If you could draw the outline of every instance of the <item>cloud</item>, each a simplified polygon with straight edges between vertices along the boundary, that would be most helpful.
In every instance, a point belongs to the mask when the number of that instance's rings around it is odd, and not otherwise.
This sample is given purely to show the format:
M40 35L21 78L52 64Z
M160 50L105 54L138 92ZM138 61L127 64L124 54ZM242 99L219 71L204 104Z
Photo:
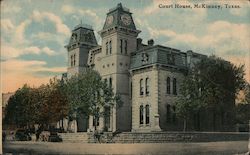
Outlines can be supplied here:
M4 31L8 31L8 32L14 29L14 26L10 19L1 19L1 27Z
M75 12L75 10L72 6L68 5L63 5L61 9L62 12L66 14L71 14Z
M95 24L100 25L101 22L102 24L103 19L100 18L93 9L89 10L91 9L81 8L74 8L73 6L67 5L63 5L61 9L61 11L65 14L69 15L71 14L75 14L71 17L73 18L80 21L80 20L82 16L87 17L89 17L94 23ZM80 15L81 17L78 16Z
M15 30L15 34L13 40L14 43L17 44L25 44L23 43L27 42L25 38L24 34L26 27L32 22L30 21L32 20L28 19L26 20L25 20L18 25Z
M56 55L56 52L47 47L44 47L41 51L47 54L48 55Z
M1 2L1 9L3 12L4 13L17 13L21 11L21 7L17 5L16 6L16 2L15 5L12 3L10 3L6 1L7 2Z
M14 91L18 88L22 87L22 86L25 82L31 86L38 86L42 84L43 83L48 83L49 79L53 77L54 74L60 75L62 73L66 71L66 67L55 67L49 68L51 67L46 67L46 62L44 61L29 61L12 59L1 62L2 70L5 74L2 75L3 82L3 92L10 92ZM42 77L36 74L38 72L51 72L50 74L46 76L42 76Z
M4 46L1 46L1 55L3 59L7 59L16 58L22 55L33 54L38 55L42 53L44 53L51 56L54 55L59 54L57 53L53 50L48 47L46 47L40 48L36 46L32 46L24 48L18 48L6 45L2 45Z
M60 17L55 15L55 14L48 12L40 12L36 10L34 12L33 10L32 18L33 20L38 22L42 22L42 20L47 19L54 23L56 27L57 32L63 34L67 36L69 36L71 31L70 30L62 21Z
M185 51L190 49L196 52L202 53L208 55L214 54L225 59L230 61L237 65L241 64L239 63L245 64L246 68L246 79L250 82L250 47L249 43L250 37L249 28L250 24L239 24L231 23L227 21L216 21L210 23L206 25L205 29L206 33L197 35L194 33L179 33L171 29L157 29L150 27L148 23L144 23L147 27L151 37L156 38L162 37L166 39L165 45L170 46L177 48L181 48Z

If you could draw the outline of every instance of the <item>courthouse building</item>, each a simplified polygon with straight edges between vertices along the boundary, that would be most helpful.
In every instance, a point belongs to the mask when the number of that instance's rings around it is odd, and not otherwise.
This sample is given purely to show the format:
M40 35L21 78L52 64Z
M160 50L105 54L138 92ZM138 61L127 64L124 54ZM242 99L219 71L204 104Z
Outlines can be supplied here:
M137 29L130 10L122 6L122 4L118 4L115 8L109 10L103 27L98 33L102 37L101 45L98 45L92 27L87 25L81 24L77 26L72 30L72 34L69 43L66 47L68 51L68 71L67 76L69 77L80 72L83 72L86 67L90 67L99 72L103 79L111 85L115 93L120 94L123 101L123 106L119 108L115 107L105 107L104 110L110 113L110 116L98 119L98 129L109 131L126 131L141 132L162 131L167 130L176 125L175 106L175 102L178 97L180 85L185 75L192 65L205 55L195 53L191 51L184 52L173 48L159 45L155 45L152 39L148 41L148 44L143 44L141 39L137 37L141 31ZM94 131L93 120L93 116L79 118L77 121L78 131Z

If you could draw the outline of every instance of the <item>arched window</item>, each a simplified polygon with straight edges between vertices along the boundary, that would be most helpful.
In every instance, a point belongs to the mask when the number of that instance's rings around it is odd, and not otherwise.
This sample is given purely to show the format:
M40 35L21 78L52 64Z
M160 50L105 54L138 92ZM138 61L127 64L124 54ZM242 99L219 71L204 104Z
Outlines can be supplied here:
M171 111L170 106L171 105L167 104L166 109L166 118L167 122L170 122L171 118Z
M145 92L147 96L149 93L149 78L146 78L145 83L146 91Z
M143 124L143 116L144 110L143 109L143 105L141 105L140 108L140 124Z
M167 89L167 94L170 94L170 77L167 77L166 85Z
M144 94L143 89L143 79L141 79L140 82L140 95L143 95Z
M149 109L149 105L146 105L146 124L149 124L150 118L150 114L149 116L150 112Z
M177 95L177 81L175 77L173 80L173 94L176 95Z

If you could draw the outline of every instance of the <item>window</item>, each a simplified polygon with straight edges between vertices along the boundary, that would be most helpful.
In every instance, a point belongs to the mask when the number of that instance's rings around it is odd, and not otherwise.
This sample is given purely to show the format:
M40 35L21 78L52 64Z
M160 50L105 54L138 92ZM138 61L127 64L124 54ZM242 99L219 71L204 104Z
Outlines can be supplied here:
M176 121L176 107L174 106L172 107L173 111L173 115L172 120L174 124Z
M177 81L175 77L173 80L173 94L176 95L177 95L177 85L176 87Z
M110 77L109 80L109 85L112 89L112 77Z
M141 79L140 82L140 95L143 95L144 94L143 89L143 79Z
M71 68L73 65L73 55L71 55Z
M123 53L123 41L124 40L120 39L120 52Z
M97 110L97 114L98 113L96 117L96 126L99 126L99 114L100 108L98 106Z
M107 80L105 77L104 81L106 85L108 85Z
M149 78L146 78L145 82L146 92L145 90L147 96L149 93Z
M149 116L150 118L149 111L149 105L146 105L146 124L149 124L149 118L150 120Z
M125 54L127 54L127 40L125 40Z
M106 55L108 55L108 42L106 42Z
M99 115L97 114L96 116L93 116L93 125L94 127L96 123L96 126L99 126ZM96 110L98 114L99 112L100 108L98 107Z
M166 80L167 86L166 85L167 88L167 94L170 94L170 77L167 77L167 82Z
M111 55L112 53L112 41L110 39L109 44L109 51Z
M140 124L143 124L143 112L144 114L143 109L143 105L141 105L140 108Z
M105 129L107 132L109 127L110 129L110 114L111 116L110 111L110 107L105 107L104 110L105 108L104 112L105 110L104 114L105 118L104 117L105 125Z
M170 122L171 118L171 111L170 106L171 105L167 104L166 109L166 118L167 122Z
M74 57L73 60L74 58L73 63L74 67L76 63L75 54L74 53Z

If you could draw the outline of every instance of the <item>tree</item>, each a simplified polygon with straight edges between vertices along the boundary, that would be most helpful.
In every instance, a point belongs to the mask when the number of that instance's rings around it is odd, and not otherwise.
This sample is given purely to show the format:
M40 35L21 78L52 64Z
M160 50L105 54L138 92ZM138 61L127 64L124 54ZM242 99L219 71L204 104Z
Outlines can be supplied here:
M243 92L244 97L242 101L236 105L236 123L243 124L248 124L248 122L250 119L250 84L248 83L245 88Z
M68 115L68 102L66 94L64 90L64 84L59 80L55 78L54 78L49 80L51 81L46 85L41 85L38 89L37 94L39 101L36 101L38 108L39 106L39 112L38 110L39 116L39 124L43 124L50 125L50 124L58 122L58 121Z
M114 94L112 88L104 81L102 81L101 77L98 72L94 71L90 69L86 69L85 73L81 73L71 77L71 78L66 81L67 87L67 92L70 108L70 115L71 119L75 119L78 115L84 114L88 116L91 115L93 116L95 129L96 131L97 121L98 119L105 114L104 107L106 106L111 107L116 106L120 107L122 104L121 98L120 98L119 94Z
M219 115L221 121L221 125L227 125L232 124L232 120L234 120L235 114L234 112L235 108L235 98L239 91L243 89L245 84L244 75L244 64L238 67L220 58L213 56L209 56L211 57L201 59L188 73L181 87L181 96L177 103L177 115L185 117L190 118L191 115L195 114L199 115L200 110L205 109L206 111L210 110L212 113L212 126L215 131L216 125L216 121Z
M50 80L50 83L46 85L42 85L37 88L31 88L25 84L22 88L17 90L13 96L9 99L8 104L6 108L7 114L6 112L5 123L8 124L14 124L19 127L23 127L25 126L29 127L30 125L39 124L43 124L50 125L51 123L55 123L64 117L68 114L68 102L67 97L65 93L63 83L55 78Z
M33 116L30 111L31 108L32 110L32 106L33 105L29 104L30 98L30 93L32 90L26 83L22 88L18 89L13 96L11 96L8 102L6 109L6 116L4 121L6 124L10 124L15 125L18 127L28 126L28 125L33 123Z

